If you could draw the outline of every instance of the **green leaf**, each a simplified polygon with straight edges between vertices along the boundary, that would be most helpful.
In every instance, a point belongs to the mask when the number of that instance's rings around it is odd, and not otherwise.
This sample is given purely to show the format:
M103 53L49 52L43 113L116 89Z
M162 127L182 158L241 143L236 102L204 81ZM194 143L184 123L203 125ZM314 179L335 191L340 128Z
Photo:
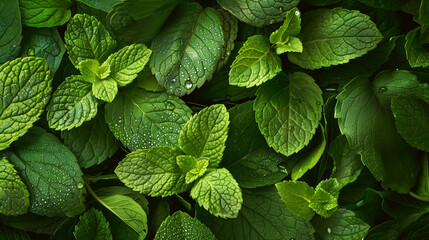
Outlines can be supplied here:
M248 0L218 0L217 2L225 9L229 11L241 21L242 21L253 26L259 27L280 22L284 20L286 16L286 12L299 4L299 0L270 0L266 1Z
M102 62L109 56L116 46L116 41L112 39L109 33L101 22L98 21L95 17L85 14L76 14L70 21L67 26L64 37L69 57L73 65L77 67L80 62L87 59L94 59L100 62Z
M256 35L251 37L244 43L243 47L239 50L239 54L231 65L231 69L229 75L229 84L249 88L255 86L257 86L275 77L281 70L281 61L278 55L271 50L269 40L264 36L260 35Z
M354 212L343 208L336 210L331 217L327 218L322 218L317 216L313 218L311 222L315 229L317 235L323 240L330 240L339 239L346 240L363 239L367 234L370 226L357 217L356 217Z
M405 46L406 54L409 63L411 67L415 68L416 67L428 67L429 65L429 49L426 43L424 46L420 39L420 28L417 28L407 33Z
M178 148L172 147L159 146L148 149L140 149L127 155L126 158L119 163L115 171L121 181L125 183L126 186L134 190L150 196L169 196L186 191L189 187L185 182L185 176L176 162L176 157L183 154Z
M92 83L108 77L111 71L110 66L109 64L103 64L101 67L100 64L97 60L93 59L85 59L87 60L83 60L78 64L78 68L81 74L85 81Z
M149 148L153 146L178 146L178 140L180 132L186 122L190 119L192 111L182 100L175 96L164 93L157 93L147 92L141 89L135 88L130 88L125 91L120 92L113 102L106 105L106 122L115 136L128 148L133 151L137 149Z
M85 81L83 77L74 75L66 78L64 82L59 86L53 94L50 102L47 108L47 118L49 125L49 127L58 130L68 130L80 126L83 122L91 120L97 113L97 100L93 95L91 89L91 84Z
M219 6L215 6L214 8L217 12L222 22L222 26L224 38L225 43L222 49L221 58L218 63L216 72L219 72L222 68L223 66L227 64L232 50L233 50L235 45L235 41L237 37L238 29L238 20L230 13Z
M358 11L339 8L333 9L320 9L308 12L303 17L302 26L302 30L298 37L302 42L303 46L303 53L289 53L288 57L291 62L296 64L303 68L310 69L316 69L346 63L350 60L361 56L365 54L370 50L374 49L383 37L375 25L367 15L362 14Z
M149 60L152 51L143 44L133 44L128 46L127 46L109 56L106 61L103 65L107 63L110 67L111 71L109 78L111 78L116 81L119 86L124 86L132 82L136 78L138 73L142 71L146 64Z
M91 208L82 215L79 222L75 227L74 235L76 239L83 240L112 240L112 236L109 224L103 214L98 210Z
M193 239L197 239L216 240L213 234L207 226L206 226L197 219L190 216L186 213L178 211L171 216L165 219L158 230L154 239L156 240L171 239L180 240Z
M289 170L282 165L288 160L284 155L277 153L267 145L265 139L260 132L257 124L255 120L255 114L253 110L253 101L248 101L229 109L230 121L230 126L223 159L220 166L227 168L241 187L252 188L270 185L277 183L287 176Z
M282 45L286 44L291 36L295 36L299 34L301 30L301 13L297 8L293 8L287 12L286 18L284 21L282 26L272 33L271 32L270 39L270 43L273 44L277 45L281 44Z
M276 52L277 54L281 54L287 52L301 52L303 51L303 47L302 43L298 38L294 37L290 37L287 43L283 44L280 44L276 46Z
M315 191L312 187L308 186L308 184L304 182L296 181L298 182L287 181L283 181L275 185L283 201L286 205L288 210L295 215L302 217L306 219L311 219L314 215L314 211L309 206L310 203Z
M353 79L337 97L337 103L335 111L335 116L338 120L339 126L342 134L346 136L350 144L351 149L361 155L361 159L364 165L367 166L377 180L381 180L384 187L389 188L401 193L407 193L415 183L417 175L418 167L417 163L413 156L411 149L396 131L394 123L394 119L390 109L390 99L401 94L407 94L419 90L420 86L416 76L406 71L386 71L377 75L375 79L372 83L364 77L357 77Z
M0 239L9 240L31 240L30 236L27 233L3 226L1 227L0 228Z
M429 154L425 153L423 156L421 165L421 169L422 169L418 177L417 184L413 187L413 191L409 194L416 198L423 201L428 201L429 199Z
M176 161L177 164L184 173L186 173L195 168L196 165L198 160L194 157L189 155L179 155L181 156L177 156Z
M159 228L166 218L170 216L170 206L167 200L165 199L161 199L163 200L160 200L158 204L157 204L152 216L153 216L151 220L151 224L149 224L149 232L154 235L156 234L156 232Z
M29 193L26 186L22 181L21 177L20 177L12 164L4 157L0 161L0 213L4 215L10 215L14 216L22 214L25 214L28 210L30 204L29 201Z
M23 57L30 56L34 56L46 59L48 63L53 75L54 75L59 67L65 52L65 47L63 41L60 36L58 32L57 28L42 28L38 29L32 28L24 28L24 36L22 44L21 54Z
M273 147L276 151L288 156L299 151L307 145L315 133L322 115L322 92L315 82L314 79L305 73L297 72L290 76L283 73L279 74L275 78L263 85L257 90L254 104L255 116L261 132L264 136L269 146Z
M10 146L10 148L0 153L1 157L6 156L16 168L26 185L32 187L27 190L30 192L30 212L41 215L50 216L67 216L71 217L82 212L85 209L83 193L84 193L82 174L75 156L53 135L40 128L34 127L25 136Z
M318 214L326 218L330 217L337 209L338 204L337 200L339 189L338 183L335 178L331 178L320 182L316 187L315 191L313 195L310 200L310 204L308 206L312 209Z
M134 199L123 192L112 191L110 188L100 188L95 193L96 199L106 208L115 215L123 222L137 233L139 234L140 239L144 239L147 234L148 230L147 219L147 214L139 203Z
M37 121L42 113L50 98L52 77L47 63L44 59L31 57L19 58L13 61L7 62L0 66L0 89L2 89L2 94L0 104L0 150L7 148L13 142L26 133L28 129L32 127L33 123Z
M225 106L226 105L217 104L203 109L199 113L195 115L186 123L181 132L179 138L179 146L184 152L197 158L207 158L209 161L209 167L217 167L222 160L223 152L225 148L225 144L227 137L229 121L229 115Z
M121 0L78 0L78 2L81 2L93 8L101 10L107 13L111 11L114 5L115 5L121 2Z
M0 0L0 64L13 59L18 55L22 38L21 14L20 12L18 0Z
M150 65L152 72L155 76L160 84L165 87L168 92L173 93L178 96L182 96L190 93L201 86L208 80L210 80L217 67L218 62L221 57L222 49L225 43L222 26L222 22L215 9L209 8L203 9L198 3L183 3L175 9L169 22L154 39L151 46L153 53L150 61Z
M47 0L43 1L31 0L19 0L19 2L23 24L27 26L40 28L43 27L53 27L62 25L68 21L71 16L71 11L67 9L72 6L73 2L70 0Z
M118 90L118 86L116 81L111 78L95 81L92 85L92 92L95 97L103 101L108 102L112 102L117 94Z
M199 205L203 207L215 216L226 218L236 218L242 206L242 202L243 202L241 190L237 183L228 170L221 168L222 169L217 169L207 172L202 178L198 180L192 188L190 194L192 198L196 200Z
M200 160L196 163L195 168L191 169L190 171L186 173L185 179L187 184L189 184L193 182L203 176L208 169L209 161L205 159L201 159L203 160Z
M315 238L313 236L314 230L309 221L293 215L281 200L274 186L267 186L267 187L252 189L243 189L243 206L237 218L233 219L227 219L217 218L209 214L205 211L201 211L197 209L197 217L212 229L218 239L233 240L274 239L297 239L310 240Z
M101 163L110 157L112 157L119 147L119 143L118 142L110 131L104 119L104 112L100 111L94 119L81 125L80 127L72 129L69 131L62 131L61 136L64 140L64 145L70 149L74 154L77 157L80 167L87 168Z
M64 217L50 217L42 216L30 213L24 215L14 216L10 216L0 215L0 220L4 225L12 227L12 228L22 230L26 232L30 232L40 234L51 234L61 225L64 220Z

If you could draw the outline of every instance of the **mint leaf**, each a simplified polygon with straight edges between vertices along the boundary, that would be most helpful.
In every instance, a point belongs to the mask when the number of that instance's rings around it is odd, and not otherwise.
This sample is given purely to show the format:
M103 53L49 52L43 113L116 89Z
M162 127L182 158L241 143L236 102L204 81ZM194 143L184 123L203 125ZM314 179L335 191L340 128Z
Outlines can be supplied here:
M429 65L429 49L425 43L425 45L420 41L421 28L417 28L407 33L405 46L406 54L409 63L411 67L428 67Z
M195 115L186 123L181 132L179 138L179 146L184 152L197 158L207 158L209 161L209 167L217 167L221 161L225 147L227 136L229 121L229 115L225 106L218 104L205 108Z
M205 174L202 178L198 180L192 188L190 193L191 197L197 201L199 205L203 207L215 216L218 216L224 218L236 218L241 208L243 200L241 190L237 183L228 170L221 168L223 169L215 169Z
M53 135L40 128L34 127L24 137L20 139L9 148L0 153L1 157L6 156L15 167L27 186L31 186L28 190L30 194L30 212L41 215L50 216L67 216L72 217L82 212L85 208L83 194L84 192L82 174L76 159L72 152L68 149Z
M339 208L333 215L328 218L322 218L317 216L313 218L311 222L315 229L316 233L321 239L325 240L344 239L342 240L363 239L367 234L370 226L357 217L356 217L354 212L343 208Z
M150 65L152 72L156 77L159 83L169 92L179 96L191 93L197 88L201 87L207 80L210 80L217 67L218 62L221 57L221 52L225 43L222 26L222 22L215 9L209 8L203 9L198 3L183 3L176 8L173 12L170 21L153 40L151 47L153 53L151 58Z
M183 240L190 239L210 239L215 240L215 238L208 227L203 224L195 218L193 218L186 213L180 211L176 211L173 215L166 218L161 225L158 230L154 239L156 240L169 239Z
M132 82L136 78L138 73L142 71L148 61L152 51L143 44L133 44L128 46L127 46L109 56L106 61L103 65L107 63L110 67L111 71L109 78L112 78L120 86L124 86Z
M114 5L119 3L122 1L118 0L78 0L78 2L81 2L93 8L101 10L107 13L111 11Z
M302 43L299 38L293 37L289 37L289 40L284 44L280 44L276 46L276 52L277 54L281 54L287 52L301 52L303 51L303 47Z
M186 173L195 168L196 165L198 160L194 157L189 155L179 155L181 156L177 156L176 161L177 164L184 173Z
M205 211L197 211L197 218L210 227L218 239L233 239L237 240L260 239L314 239L312 235L314 230L309 221L293 215L287 208L280 198L274 186L267 186L267 187L252 189L243 189L243 205L242 209L239 213L237 218L233 219L227 219L217 218L209 214Z
M307 183L298 181L297 182L287 181L283 181L275 185L283 201L286 205L288 210L295 215L302 217L306 219L311 219L314 215L314 211L309 206L315 192L313 188L307 185Z
M29 193L26 186L22 181L21 177L20 177L12 164L4 157L0 161L0 213L4 215L10 215L14 216L22 214L25 214L28 210L30 204L29 201Z
M186 191L189 187L185 182L185 176L176 162L176 157L183 154L179 148L159 146L148 149L138 150L127 155L126 158L119 163L115 171L121 181L125 183L126 186L134 190L150 196L169 196Z
M326 180L322 181L317 185L313 196L311 197L309 207L313 209L316 213L326 218L330 217L336 210L338 205L337 199L340 188L339 187L338 182L335 178L331 178Z
M295 36L299 34L301 30L301 13L297 8L293 8L287 12L286 18L282 26L270 35L270 42L271 44L280 45L286 45L289 40L291 36Z
M82 215L78 224L76 225L74 233L75 238L81 240L112 240L112 236L111 231L109 227L109 224L102 213L98 210L91 208Z
M43 1L31 0L19 0L22 21L24 25L32 27L53 27L62 25L70 19L71 11L67 9L73 5L72 0L47 0Z
M113 101L118 91L118 86L116 81L111 78L95 81L92 85L92 92L95 97L101 100L109 103Z
M202 159L197 162L194 168L187 172L185 178L187 184L189 184L200 178L202 176L203 176L208 169L209 161L205 159Z
M299 0L270 0L266 1L248 0L218 0L217 2L225 9L227 10L237 17L239 20L256 27L263 27L261 26L277 23L283 21L286 15L286 12L292 8L298 5Z
M238 20L230 13L219 6L215 6L214 8L217 12L222 22L222 26L224 38L225 43L222 49L221 58L218 63L216 72L219 72L222 68L223 66L227 64L232 50L233 50L235 45L235 41L237 37L238 29Z
M97 60L93 59L87 59L80 62L79 61L78 68L79 70L85 80L86 81L92 83L96 82L109 76L111 71L110 69L110 65L104 63L101 67L100 64Z
M97 113L97 100L93 95L91 89L91 84L85 81L83 77L74 75L66 78L64 82L59 86L53 94L50 102L47 108L47 118L49 125L49 127L58 130L69 130L79 126L84 122L94 118Z
M155 146L178 146L178 140L181 129L190 118L192 112L182 100L175 96L164 93L155 93L149 92L136 88L130 88L125 91L120 92L113 102L106 105L106 122L115 136L128 148L133 151L137 149L148 148Z
M357 77L352 80L337 97L338 101L335 110L335 117L338 118L338 123L342 134L346 135L352 149L361 155L361 159L364 165L367 166L377 180L381 180L384 187L388 187L401 193L407 193L414 184L416 180L418 167L410 148L396 131L394 123L394 119L390 109L390 102L391 98L402 94L406 94L418 91L420 85L415 76L407 71L384 71L376 76L375 80L372 83L364 77ZM378 129L374 132L370 129Z
M316 69L346 63L350 60L361 56L365 54L370 50L374 49L383 37L373 22L365 15L355 10L350 10L339 8L333 9L319 9L306 13L303 17L302 26L302 30L298 37L303 43L303 53L289 53L288 57L291 62L296 64L303 68L310 69Z
M70 21L67 26L64 37L69 57L73 65L77 67L80 62L87 59L94 59L100 62L104 61L114 49L116 45L116 41L112 39L109 33L101 22L98 21L95 17L85 14L76 14Z
M305 73L297 72L290 76L283 73L279 74L273 79L260 87L256 93L256 98L254 103L255 117L261 132L264 136L269 146L273 147L276 151L288 156L299 151L307 145L316 131L316 129L321 118L323 100L321 94L321 90L314 81L314 79Z
M18 0L1 0L0 7L0 64L13 59L18 55L22 38L22 35L21 17Z
M118 142L110 131L104 119L104 112L100 111L94 119L88 122L84 123L78 128L74 128L68 131L62 131L61 136L64 140L64 145L72 151L77 158L80 167L87 168L101 163L110 157L112 157L119 147Z
M7 62L0 66L0 87L2 94L0 105L0 150L7 148L13 142L26 133L28 129L32 127L33 123L38 120L49 100L51 91L52 76L47 63L44 59L33 57L19 58L13 61Z
M281 71L281 59L271 50L269 40L264 36L260 35L256 35L251 37L244 43L243 47L239 50L239 54L231 65L231 69L229 75L229 84L241 87L249 87L257 86L271 79Z

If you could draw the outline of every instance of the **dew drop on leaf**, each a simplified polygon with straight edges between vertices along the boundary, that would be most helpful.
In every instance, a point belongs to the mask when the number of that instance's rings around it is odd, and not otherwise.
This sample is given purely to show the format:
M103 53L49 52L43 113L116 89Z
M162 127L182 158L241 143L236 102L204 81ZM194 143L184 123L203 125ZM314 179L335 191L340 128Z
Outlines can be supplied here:
M295 15L298 16L300 15L300 12L299 11L295 11Z
M283 8L281 7L278 8L280 12L283 12Z
M84 186L84 184L82 183L80 183L76 186L80 189L82 189Z
M282 162L277 165L278 169L278 171L288 174L289 172L287 168L287 167L286 163Z
M387 91L388 90L387 87L383 86L384 87L380 87L378 90L379 93L381 94Z
M274 18L273 20L272 18L269 22L269 24L274 24L275 22Z
M327 230L328 233L331 233L331 228L328 227Z
M176 81L176 79L174 78L170 81L173 83L177 82Z
M189 80L188 79L185 83L185 88L189 90L190 89L193 87L193 83Z

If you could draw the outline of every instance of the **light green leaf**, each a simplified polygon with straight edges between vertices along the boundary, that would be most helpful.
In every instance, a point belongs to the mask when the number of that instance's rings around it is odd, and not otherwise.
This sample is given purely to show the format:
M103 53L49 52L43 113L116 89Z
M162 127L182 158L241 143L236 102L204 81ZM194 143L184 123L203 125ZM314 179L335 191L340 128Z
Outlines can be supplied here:
M21 177L20 177L12 164L4 157L0 161L0 213L4 215L10 215L14 216L27 213L30 204L29 201L29 193L26 186L22 181Z
M210 80L217 67L225 43L222 26L222 21L215 9L209 8L204 9L197 3L189 3L185 2L177 7L173 12L169 22L153 40L151 47L153 53L150 61L150 65L152 72L155 76L160 84L165 87L168 92L173 93L179 97L192 92L197 88L201 87L207 80Z
M406 54L409 63L411 67L428 67L429 65L429 49L426 43L424 46L420 39L421 28L417 28L407 33L405 46Z
M127 46L109 56L106 61L103 65L107 64L110 65L111 72L109 77L115 80L119 86L124 86L132 82L136 78L138 73L143 70L146 64L149 60L152 51L143 44L134 44Z
M187 184L189 184L200 178L202 176L203 176L208 169L209 161L205 159L201 159L203 160L199 160L196 164L195 167L188 172L186 174L185 179Z
M239 213L237 218L233 219L227 219L217 218L204 211L197 211L197 217L212 229L218 239L227 240L246 240L269 239L291 239L314 240L314 230L309 221L293 215L282 201L277 191L274 186L267 186L267 187L252 189L243 189L243 205L242 209Z
M322 181L317 185L313 196L311 197L309 207L313 209L316 213L326 218L330 217L336 210L338 205L337 200L340 188L338 182L335 178L332 178Z
M243 47L239 50L239 54L231 65L231 69L229 73L229 84L249 88L255 86L257 86L275 77L281 70L281 61L278 55L271 50L270 44L267 38L261 35L256 35L251 37L244 43Z
M177 156L176 161L177 164L184 173L186 173L195 168L196 165L198 160L194 157L189 155L179 155L181 156Z
M241 21L242 21L253 26L259 27L280 22L284 20L286 16L286 12L299 4L299 0L270 0L266 1L250 0L217 0L218 4L220 4L223 8L227 10L237 17Z
M273 44L278 45L282 45L286 44L291 36L295 36L299 34L301 30L301 13L297 8L293 8L287 12L286 18L284 21L283 25L270 35L270 43Z
M74 75L67 78L65 80L56 90L53 94L50 102L47 108L47 118L49 125L49 127L58 130L69 130L79 126L84 122L94 118L97 113L97 100L93 95L91 89L91 84L85 81L83 77Z
M104 111L100 111L94 119L81 125L80 127L71 129L70 131L62 131L61 136L64 140L64 145L70 149L74 154L77 157L80 167L87 168L101 163L113 155L119 147L119 143L109 129L105 122Z
M59 67L62 60L64 54L66 50L63 41L58 32L57 28L41 28L37 29L33 28L24 28L24 36L22 44L21 54L23 57L30 56L34 56L46 59L49 65L49 67L53 76Z
M2 89L2 95L0 103L0 150L7 148L13 142L26 133L28 129L32 127L33 123L38 120L49 100L51 91L52 76L47 63L44 59L31 57L19 58L13 61L7 62L0 66L0 89Z
M87 60L83 60L78 64L78 68L83 77L85 81L92 83L108 77L111 71L110 66L109 64L103 64L101 67L100 64L97 60L93 59L85 59Z
M336 211L333 215L326 219L321 217L316 216L311 222L315 230L317 235L323 240L332 240L339 239L346 240L363 239L367 234L369 230L370 226L357 217L356 217L354 212L343 208Z
M264 136L269 146L273 147L276 151L288 156L299 151L309 143L315 133L322 115L322 92L315 82L314 79L305 73L297 72L290 76L283 73L279 74L273 79L260 87L256 93L256 99L254 103L255 117L261 132Z
M281 54L287 52L301 52L303 51L303 47L302 43L298 38L294 37L290 37L287 43L283 44L280 44L276 46L276 52L277 54Z
M186 122L190 119L192 111L182 100L175 96L164 93L159 93L147 92L141 89L135 88L130 88L125 91L120 92L113 102L106 105L106 122L115 136L128 148L133 151L137 149L149 148L153 146L178 146L178 140L180 132Z
M0 0L0 64L13 59L18 55L22 38L22 34L21 15L18 0Z
M103 214L103 213L98 210L92 208L87 211L80 218L79 223L75 226L75 230L73 233L76 239L83 240L112 240L112 236L109 224Z
M116 81L111 78L95 81L92 85L92 92L95 97L101 100L109 103L113 101L118 92L118 86Z
M209 167L217 167L221 161L225 147L227 136L229 121L229 115L225 106L220 104L217 104L203 109L199 113L195 115L186 123L181 132L179 138L179 146L184 152L197 158L207 158L209 161Z
M346 63L350 60L361 56L365 54L370 50L374 49L383 37L377 27L369 18L369 16L362 14L358 11L339 8L333 9L320 9L308 12L303 17L302 26L302 30L298 37L303 43L303 53L289 53L288 57L291 62L307 69L316 69Z
M168 239L181 240L191 239L200 240L215 240L215 237L208 227L206 226L197 219L190 216L186 213L180 211L176 211L173 215L166 218L158 230L154 239L157 240L164 240Z
M277 183L276 187L283 201L286 205L288 210L295 215L302 217L306 219L310 219L314 216L314 212L309 206L312 198L315 192L313 188L307 185L307 183L298 181L297 182L289 181L282 181L284 182Z
M68 21L71 16L71 12L68 8L74 4L71 0L46 0L42 1L34 0L19 0L19 2L23 24L27 26L40 28L43 27L53 27L62 25Z
M83 184L82 173L75 157L72 152L68 149L53 135L40 128L34 127L22 138L10 146L10 148L0 153L0 157L6 156L16 168L26 185L32 187L27 190L30 192L30 212L41 215L48 216L67 216L72 217L82 212L85 207L83 194L85 191Z
M189 187L185 182L185 175L177 164L176 161L176 157L183 154L178 148L172 147L159 146L148 149L140 149L127 155L126 158L119 163L115 171L121 181L125 183L126 186L134 190L150 196L169 196L186 191Z
M64 37L69 57L73 65L77 67L80 62L87 59L94 59L100 62L102 62L109 56L116 46L116 42L110 35L103 24L94 17L86 14L76 14L70 21L67 26Z
M222 168L220 169L215 169L206 173L202 178L198 180L192 188L190 194L192 198L196 200L199 205L203 207L215 216L226 218L236 218L242 206L243 200L241 190L237 183L228 170Z
M384 187L389 188L401 193L408 193L410 189L415 183L418 169L418 165L412 154L411 149L396 131L394 123L394 119L390 109L390 99L396 96L411 93L420 90L420 85L415 75L412 74L407 71L386 71L377 75L375 79L372 83L364 77L357 77L352 80L337 97L337 104L335 110L335 117L338 118L338 123L342 134L346 136L350 144L351 149L361 155L361 159L364 165L367 166L377 180L381 180Z

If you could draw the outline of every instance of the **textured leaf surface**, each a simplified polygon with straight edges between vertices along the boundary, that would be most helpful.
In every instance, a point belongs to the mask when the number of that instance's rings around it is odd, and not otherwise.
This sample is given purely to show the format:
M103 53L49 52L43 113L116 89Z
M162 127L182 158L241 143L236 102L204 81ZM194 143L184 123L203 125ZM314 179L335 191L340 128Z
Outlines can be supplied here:
M286 18L282 26L271 34L269 39L270 43L278 45L281 44L286 44L289 39L290 36L295 36L299 34L301 30L301 13L297 8L293 8L287 12Z
M176 157L183 154L178 148L161 146L162 147L153 147L149 149L138 150L127 155L125 159L121 161L115 171L121 181L125 183L126 186L131 188L134 190L150 196L169 196L186 191L188 186L185 182L185 175L177 164L176 161Z
M1 93L0 106L0 150L7 148L13 142L26 133L27 131L39 117L49 100L51 91L51 86L52 78L47 63L44 59L32 57L20 58L3 64L0 68L0 89Z
M111 230L110 229L109 224L101 211L91 208L82 215L79 222L75 227L74 235L76 239L83 240L112 240Z
M110 131L104 119L104 114L101 110L94 119L81 125L80 127L72 129L69 131L62 131L61 136L64 140L64 145L68 147L74 154L77 157L79 165L84 168L88 168L101 163L114 154L120 146L118 142Z
M304 73L298 72L289 77L283 73L279 74L273 79L260 87L256 93L256 99L254 103L255 116L261 132L264 136L269 146L273 147L276 151L288 156L299 151L307 145L310 141L315 132L321 117L322 109L322 101L321 90L310 76Z
M138 73L143 70L146 64L149 60L152 51L143 44L133 44L123 48L117 52L114 53L107 58L106 63L110 65L111 72L109 77L114 79L120 86L124 86L132 82L136 78Z
M150 65L152 72L156 77L159 83L166 88L168 92L173 93L178 96L182 96L190 93L201 86L208 80L210 80L217 67L218 62L221 57L222 49L225 44L221 20L215 9L209 8L203 9L198 3L184 3L173 11L172 17L169 22L154 39L151 46L153 53L150 61Z
M1 0L0 3L0 64L12 59L18 55L22 38L21 14L20 12L18 0Z
M197 211L197 217L212 229L218 239L233 240L247 240L270 239L277 240L292 239L297 239L310 240L315 238L313 237L314 229L308 221L293 215L289 212L286 206L281 200L274 186L252 189L243 189L243 206L237 218L233 219L227 219L217 218L204 211Z
M241 187L252 188L275 184L288 175L288 171L283 165L286 160L285 156L276 152L268 146L263 136L260 132L257 124L255 120L255 114L253 110L253 102L249 101L229 109L230 120L231 122L223 158L221 165L229 170Z
M416 76L406 71L396 71L392 72L386 71L379 74L372 83L364 77L357 77L353 79L337 97L338 102L335 109L335 117L338 118L339 127L343 135L346 135L352 149L361 155L363 164L369 169L377 180L381 180L384 187L389 187L396 191L403 193L407 193L414 184L416 180L418 167L416 161L413 157L410 148L397 132L394 123L394 119L390 109L390 98L400 95L411 93L420 87L418 82ZM372 130L377 128L377 132Z
M20 177L12 164L4 157L0 161L0 213L4 215L17 215L24 214L28 211L29 205L29 193L26 186L22 181L21 177Z
M34 27L51 27L63 25L65 23L70 19L71 11L67 9L73 4L71 0L46 0L42 1L34 0L19 0L20 7L22 19L23 24L27 26Z
M120 93L111 104L106 104L106 122L115 136L127 147L132 151L138 149L149 148L153 146L178 146L178 140L180 132L186 122L190 119L192 111L182 100L175 96L164 93L157 93L147 92L141 89L135 88Z
M306 69L315 69L346 63L350 60L361 56L375 48L377 44L383 37L369 17L355 10L350 10L339 8L333 9L319 9L306 13L303 17L302 26L302 30L298 37L303 43L303 53L289 53L288 57L290 61Z
M102 79L106 78L110 73L110 65L108 64L103 64L101 67L100 64L97 60L93 59L86 59L81 61L80 61L77 67L85 81L93 83Z
M71 61L76 67L83 60L90 59L94 59L100 62L104 61L114 49L116 45L116 41L112 39L109 33L101 22L98 21L95 17L85 14L76 14L68 23L64 38L66 43L66 47Z
M171 216L164 220L157 232L154 239L157 240L173 239L177 240L198 239L215 240L215 237L208 227L206 226L197 219L190 216L186 213L178 211Z
M286 12L292 8L298 5L299 0L270 0L266 1L250 0L218 0L217 2L224 8L236 16L239 20L244 22L253 26L259 27L280 22L284 20L286 15Z
M406 41L405 48L407 56L408 61L411 67L428 67L429 65L429 48L426 43L424 46L420 39L421 28L417 28L409 32L406 37Z
M214 167L218 166L222 159L224 149L227 136L229 121L229 115L225 106L218 104L205 108L195 115L186 123L181 132L179 138L179 146L184 152L197 158L203 157L209 159L209 166Z
M73 75L67 78L56 90L53 94L50 102L47 108L47 119L50 127L59 130L69 130L79 126L84 122L94 118L97 113L97 99L93 96L91 88L92 88L91 84L85 81L82 76Z
M231 69L229 75L229 84L241 87L249 87L257 86L271 79L281 71L281 61L278 55L274 52L271 49L269 41L265 36L260 35L256 35L251 37L244 43L243 47L239 50L239 54L231 65Z
M282 181L284 182L277 183L276 187L284 203L286 203L287 209L292 213L296 215L307 219L311 219L314 215L314 211L309 207L309 205L314 194L314 189L304 182L296 181L298 182L286 181Z
M240 188L235 180L228 170L221 168L223 169L216 169L205 174L202 178L198 180L192 188L190 193L191 197L197 201L199 205L203 207L215 216L218 216L224 218L236 218L242 206L243 199L242 198L242 193Z
M108 102L112 102L114 99L118 91L118 86L116 81L110 78L102 80L96 81L92 84L92 92L95 97L103 101Z
M217 73L221 70L223 66L227 64L232 50L233 50L235 45L235 41L237 37L238 29L238 20L230 13L219 6L215 6L214 8L217 12L222 22L222 26L224 38L225 43L222 49L221 58L217 66Z
M312 197L311 196L309 207L313 209L316 213L326 218L330 217L336 210L338 205L337 199L339 190L338 186L338 182L332 178L319 182Z
M25 136L15 143L7 150L0 153L1 157L6 156L16 168L26 185L31 187L28 189L30 193L30 211L36 214L48 216L73 216L82 212L85 209L83 193L84 193L82 174L76 159L72 152L68 149L53 135L40 128L34 127Z

